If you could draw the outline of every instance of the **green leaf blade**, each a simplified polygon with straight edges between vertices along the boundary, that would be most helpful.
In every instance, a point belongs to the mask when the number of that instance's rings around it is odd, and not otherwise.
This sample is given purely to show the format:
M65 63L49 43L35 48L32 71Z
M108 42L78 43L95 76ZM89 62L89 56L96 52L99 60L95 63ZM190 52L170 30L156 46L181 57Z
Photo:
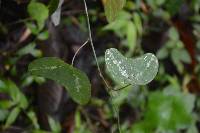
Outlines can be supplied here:
M33 19L37 21L37 24L40 30L41 29L44 27L45 20L48 18L49 14L49 11L47 7L43 4L38 2L30 2L29 6L28 4L28 9L27 9L30 16Z
M126 0L106 0L105 3L104 7L105 11L105 14L107 18L108 22L111 22L115 20L115 19L118 15L120 11L124 6L126 2Z
M32 75L41 76L55 81L59 84L63 85L68 91L73 100L80 104L87 104L91 96L91 87L90 82L86 74L79 70L67 64L63 61L57 58L53 57L45 57L36 60L31 63L30 64L28 69L29 71Z
M113 79L122 84L129 84L144 85L152 81L156 75L158 71L158 61L155 55L148 53L140 57L133 59L127 58L122 55L117 49L111 48L107 50L106 51L105 56L105 60L107 68Z

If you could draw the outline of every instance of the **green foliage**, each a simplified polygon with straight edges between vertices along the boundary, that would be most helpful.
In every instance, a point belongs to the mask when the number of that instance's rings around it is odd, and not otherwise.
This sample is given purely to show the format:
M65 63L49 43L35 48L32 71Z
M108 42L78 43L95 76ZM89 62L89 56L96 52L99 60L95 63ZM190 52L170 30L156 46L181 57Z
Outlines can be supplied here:
M105 57L106 66L113 79L118 82L122 84L129 84L144 85L148 83L153 80L153 79L156 75L158 71L158 61L156 57L153 54L149 53L146 54L134 59L127 58L122 55L117 49L112 48L106 50Z
M182 62L188 64L192 63L191 62L191 59L189 54L185 48L184 47L183 43L180 41L178 32L177 31L174 27L173 27L169 29L168 34L169 39L163 47L159 49L159 52L158 50L157 55L158 59L162 60L163 59L167 59L165 58L170 57L173 63L177 66L177 70L181 73L183 73L184 69L184 67L182 63Z
M121 10L124 6L126 2L126 0L105 0L104 8L105 10L105 14L107 18L108 21L111 22L115 20Z
M91 87L90 82L86 74L79 70L67 64L61 60L57 58L51 57L44 57L46 58L41 58L36 60L29 64L29 65L28 69L30 73L37 76L41 76L55 81L60 84L64 86L68 91L73 100L80 104L86 104L90 100L91 94Z
M126 133L179 133L183 130L187 133L197 133L196 121L200 119L195 116L195 111L200 109L197 105L194 111L195 96L181 90L187 90L187 82L195 77L199 78L200 68L198 64L191 76L185 69L185 64L191 64L190 56L181 41L182 37L176 29L176 27L171 26L168 31L168 39L165 43L165 35L164 31L160 32L160 27L155 27L158 25L167 24L169 27L169 21L171 17L179 13L181 6L185 4L187 0L135 0L137 1L128 0L112 0L102 0L104 3L105 14L109 24L104 27L104 31L109 30L114 32L118 41L117 47L127 50L124 57L118 50L113 48L106 50L105 57L106 66L108 73L116 83L116 89L122 85L120 84L131 85L119 91L109 91L112 96L112 100L108 102L102 99L94 97L91 101L90 106L99 107L98 114L94 119L98 118L100 113L100 121L91 126L97 126L102 123L106 125L107 122L112 121L116 113L111 106L117 105L120 112L124 104L129 107L130 111L136 114L133 118L139 121L131 123L132 118L128 119L125 116L121 127L122 131ZM20 87L27 87L34 82L38 84L45 82L45 78L53 80L65 87L68 91L73 100L82 105L89 102L91 95L91 86L88 78L85 73L77 69L57 58L51 57L47 57L34 60L29 66L29 71L32 75L26 73L19 77L22 83L17 81ZM47 29L43 29L47 18L51 15L51 20L55 25L59 24L61 12L61 7L64 0L50 0L48 6L35 0L32 0L28 6L27 10L31 18L26 23L27 27L35 37L33 42L29 42L26 46L16 50L16 52L7 55L14 57L8 59L6 68L9 74L17 76L17 63L22 56L29 54L35 58L42 57L42 52L37 48L37 41L43 41L49 38L49 34ZM15 122L19 115L25 113L33 129L32 133L48 133L40 129L36 113L31 109L27 108L29 103L24 95L13 81L9 80L0 80L0 92L9 96L9 99L4 99L0 101L0 122L4 123L5 127L8 127ZM158 67L158 62L156 57L152 54L148 53L134 59L126 58L135 55L140 55L144 53L140 44L151 38L155 38L150 35L152 32L161 33L162 40L164 43L161 48L157 51L157 56L160 61L159 73L157 77ZM191 12L195 14L189 18L193 29L194 36L199 40L200 26L199 27L200 18L199 14L200 8L200 4L199 0L191 0L190 4ZM75 114L75 124L74 133L91 133L88 127L88 120L94 116L82 119L82 113L79 109ZM166 66L162 62L163 59L172 61L179 72L181 78L172 77L165 73ZM82 30L87 31L85 15L80 15L77 21L73 17L77 15L71 14L67 21L73 25L75 20L76 26ZM61 132L61 127L60 123L48 116L48 121L52 132L57 133ZM97 14L96 10L88 10L93 19L92 23L100 25L97 21L101 14ZM156 77L156 86L138 86L147 84ZM7 35L7 29L4 29L3 23L0 23L0 31ZM114 132L118 129L115 123L109 128ZM200 48L200 40L196 44L198 51ZM98 27L93 31L98 32L103 27ZM197 54L197 62L200 62L200 56ZM155 48L150 40L148 44ZM121 10L125 6L126 11ZM0 68L4 70L4 64ZM157 22L158 18L162 22ZM6 54L1 54L7 58ZM70 21L72 16L73 22ZM167 87L162 87L167 84Z
M155 9L159 6L160 6L165 3L166 0L146 0L149 5L154 9Z
M61 127L59 123L49 116L48 119L49 124L52 132L55 133L60 133L61 131Z
M134 13L133 15L128 12L124 11L120 11L115 21L112 22L107 25L102 29L106 30L110 30L115 32L115 34L119 36L123 41L122 41L125 47L127 47L129 51L128 51L126 55L129 56L131 56L135 51L138 44L138 38L143 34L142 23L141 17L140 17L138 13Z
M49 32L47 31L42 31L44 32L39 33L37 37L38 40L42 40L43 41L48 39L49 37Z
M127 25L127 42L130 49L130 51L134 51L137 41L137 32L136 27L133 22L129 21Z
M38 121L36 115L34 111L29 111L27 114L27 115L31 121L35 129L40 129L40 127L38 123Z
M1 119L1 121L4 121L6 118L5 127L9 127L12 123L14 123L16 119L21 111L26 109L28 106L28 102L26 98L22 92L20 90L15 84L15 83L10 80L0 80L0 92L8 95L12 98L11 99L0 101L0 116L3 115L4 113L5 117L2 116ZM12 111L7 111L10 110ZM7 115L7 119L6 117Z
M80 112L78 111L76 111L75 116L75 128L74 133L91 133L91 131L87 128L85 123L82 121Z
M36 44L35 43L31 43L22 48L18 50L16 54L20 57L22 57L24 55L30 54L34 57L41 57L42 55L41 51L37 49L36 48Z
M28 10L27 8L29 14L32 19L36 20L38 28L41 29L44 27L45 21L48 17L49 15L49 11L47 7L43 4L38 2L31 1L28 6Z
M20 108L19 107L15 107L9 114L6 121L5 126L5 128L9 127L12 123L14 123L16 119L20 112Z
M55 12L58 7L59 4L59 0L50 0L48 7L49 11L50 16L51 15Z
M183 2L183 0L166 0L165 7L166 5L166 8L172 16L176 14L180 9Z
M137 133L141 132L145 133L162 132L160 133L169 132L175 133L182 129L185 129L191 126L193 122L193 117L191 114L194 107L195 98L194 95L188 93L184 93L180 92L179 88L174 87L172 86L168 86L162 91L158 91L150 93L148 97L148 101L146 110L144 113L144 119L138 123L133 126L133 133Z

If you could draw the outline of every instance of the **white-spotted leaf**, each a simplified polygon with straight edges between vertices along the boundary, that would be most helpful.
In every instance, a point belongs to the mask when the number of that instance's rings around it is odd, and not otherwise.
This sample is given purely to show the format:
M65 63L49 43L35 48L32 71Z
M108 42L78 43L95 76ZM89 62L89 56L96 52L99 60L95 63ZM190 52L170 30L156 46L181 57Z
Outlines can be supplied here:
M158 65L159 67L158 61L155 55L148 53L134 59L124 57L118 50L114 48L111 48L106 50L105 57L106 66L108 71L114 80L122 84L129 84L144 85L148 83L153 80L156 75L158 71Z
M121 10L124 6L126 2L126 0L105 0L104 7L105 11L105 15L106 15L108 21L111 22L115 20L115 19L118 15Z
M88 78L85 73L76 68L75 68L61 60L55 57L45 57L43 58L37 59L30 63L28 69L29 72L33 75L44 77L55 81L59 84L63 86L67 89L69 94L75 102L79 103L80 104L87 104L91 96L91 87L90 82Z

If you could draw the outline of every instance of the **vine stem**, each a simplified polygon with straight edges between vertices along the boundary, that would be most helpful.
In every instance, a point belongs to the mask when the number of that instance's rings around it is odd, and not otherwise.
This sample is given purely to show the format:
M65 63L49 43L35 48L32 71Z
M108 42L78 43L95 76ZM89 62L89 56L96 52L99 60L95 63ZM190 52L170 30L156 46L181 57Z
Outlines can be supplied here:
M111 86L110 88L109 86L106 81L103 75L98 62L94 46L93 42L91 29L89 16L88 13L87 5L86 0L83 0L84 2L85 11L87 20L88 30L89 35L89 39L92 49L93 53L97 66L99 74L106 86L106 90L110 96L111 104L112 102L114 97L113 96L110 92L110 89L112 90ZM117 114L117 124L119 132L120 133L121 133L121 128L120 124L119 111L118 111L116 106L114 104L113 109L114 113Z
M86 0L83 0L84 2L85 11L86 15L88 28L89 38L92 49L94 56L97 66L100 77L102 78L107 87L107 89L110 88L105 79L101 71L97 58L94 46L93 42L91 29L89 16L87 7Z
M89 39L88 39L84 42L85 43L81 45L76 52L73 57L72 62L71 61L72 67L74 65L74 61L77 55L82 48L88 43Z

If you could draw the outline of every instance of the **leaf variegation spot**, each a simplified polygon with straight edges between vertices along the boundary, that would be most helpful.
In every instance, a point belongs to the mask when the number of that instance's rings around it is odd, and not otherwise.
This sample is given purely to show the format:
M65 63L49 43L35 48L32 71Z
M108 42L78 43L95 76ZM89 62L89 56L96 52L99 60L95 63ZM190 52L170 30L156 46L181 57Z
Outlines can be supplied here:
M91 93L91 87L90 82L88 78L85 73L76 68L75 68L61 60L55 57L45 57L43 58L37 59L30 63L28 69L29 72L33 75L44 77L52 80L63 86L67 89L69 94L75 102L76 102L83 105L84 104L88 103L89 99L90 101Z
M105 14L107 18L108 22L110 22L114 21L116 17L117 17L119 13L122 9L124 6L126 2L126 0L105 0L104 4Z
M143 85L147 84L153 80L156 75L158 71L158 65L159 67L158 61L155 55L148 53L134 59L124 57L118 50L114 48L109 48L111 49L107 49L105 53L105 60L107 69L113 79L118 82L122 84Z

